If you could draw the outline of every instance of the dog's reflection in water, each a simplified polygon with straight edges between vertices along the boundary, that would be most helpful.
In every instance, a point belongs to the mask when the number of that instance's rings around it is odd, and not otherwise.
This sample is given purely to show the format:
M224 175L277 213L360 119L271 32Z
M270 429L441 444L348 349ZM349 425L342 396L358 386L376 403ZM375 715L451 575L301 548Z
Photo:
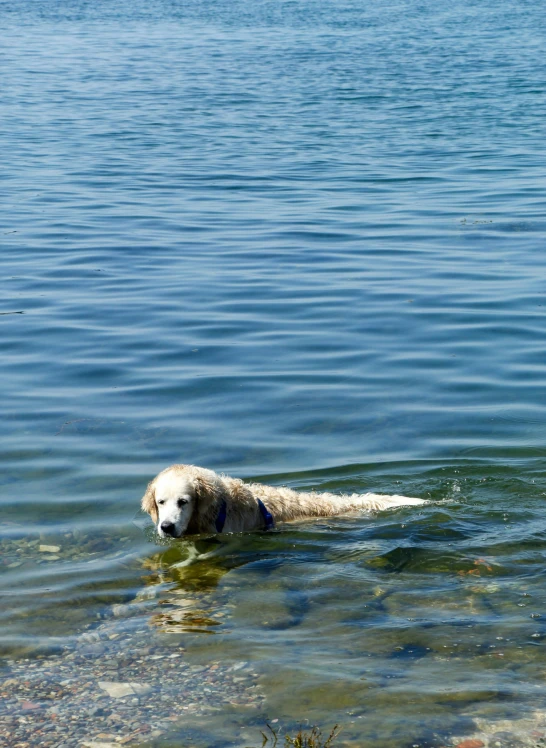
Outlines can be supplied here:
M222 604L213 593L224 575L232 569L245 563L242 559L237 563L223 552L224 543L220 543L216 538L208 538L176 543L144 560L143 567L153 572L144 579L146 589L141 597L156 597L160 610L152 615L148 621L162 633L180 633L189 632L214 633L214 629L220 625L226 614L220 610Z

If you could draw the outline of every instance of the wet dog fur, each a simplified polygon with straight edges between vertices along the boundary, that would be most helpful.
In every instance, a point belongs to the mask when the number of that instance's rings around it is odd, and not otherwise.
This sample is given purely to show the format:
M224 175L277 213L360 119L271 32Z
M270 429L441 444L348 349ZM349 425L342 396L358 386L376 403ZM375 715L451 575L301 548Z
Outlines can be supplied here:
M258 483L248 483L192 465L175 464L162 471L150 482L142 499L142 509L152 517L160 536L178 538L186 535L217 533L216 520L225 506L225 522L222 532L231 533L264 529L264 518L258 500L262 502L271 514L275 523L314 517L326 517L357 511L378 511L402 506L426 504L424 499L368 493L362 494L338 495L330 493L300 492L284 487L273 487Z

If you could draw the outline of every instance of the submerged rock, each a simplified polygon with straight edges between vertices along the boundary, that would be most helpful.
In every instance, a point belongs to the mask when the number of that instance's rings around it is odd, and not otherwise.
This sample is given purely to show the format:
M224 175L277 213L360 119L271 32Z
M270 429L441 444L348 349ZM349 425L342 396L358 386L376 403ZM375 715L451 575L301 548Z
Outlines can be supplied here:
M98 681L98 687L105 691L113 698L122 698L128 696L140 696L148 694L153 690L150 685L132 682Z

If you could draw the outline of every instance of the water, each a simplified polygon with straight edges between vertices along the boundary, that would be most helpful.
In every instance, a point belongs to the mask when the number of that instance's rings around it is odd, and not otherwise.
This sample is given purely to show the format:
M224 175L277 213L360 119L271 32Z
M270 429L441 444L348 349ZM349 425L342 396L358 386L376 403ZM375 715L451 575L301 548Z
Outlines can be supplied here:
M257 743L267 718L289 729L308 720L327 729L339 721L347 746L442 745L490 725L513 725L544 707L546 381L544 375L546 69L543 8L533 2L396 2L387 6L342 0L140 2L22 0L0 4L3 34L0 145L4 158L0 188L2 389L0 647L7 664L74 647L119 605L141 598L144 587L159 590L140 615L151 639L184 644L189 661L252 662L266 701L253 711L235 705L173 726L162 739L211 746ZM161 546L137 510L147 481L160 469L176 461L194 463L248 479L338 491L381 490L434 499L425 509L304 523L275 534L233 538L197 547L213 554L183 566L193 545ZM207 608L207 616L168 618L176 594Z

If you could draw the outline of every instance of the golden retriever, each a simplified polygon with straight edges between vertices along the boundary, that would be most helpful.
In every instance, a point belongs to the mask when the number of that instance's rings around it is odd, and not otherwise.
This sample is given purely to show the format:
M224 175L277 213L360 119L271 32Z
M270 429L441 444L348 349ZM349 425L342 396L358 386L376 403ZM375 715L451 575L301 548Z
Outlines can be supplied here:
M161 537L178 538L187 534L214 533L226 532L231 533L272 528L276 522L283 522L312 517L327 517L358 510L374 511L409 505L425 504L426 500L395 495L391 496L370 493L346 495L336 495L331 493L299 492L283 487L272 487L257 483L247 483L192 465L175 464L163 470L149 483L142 500L142 509L151 516Z

